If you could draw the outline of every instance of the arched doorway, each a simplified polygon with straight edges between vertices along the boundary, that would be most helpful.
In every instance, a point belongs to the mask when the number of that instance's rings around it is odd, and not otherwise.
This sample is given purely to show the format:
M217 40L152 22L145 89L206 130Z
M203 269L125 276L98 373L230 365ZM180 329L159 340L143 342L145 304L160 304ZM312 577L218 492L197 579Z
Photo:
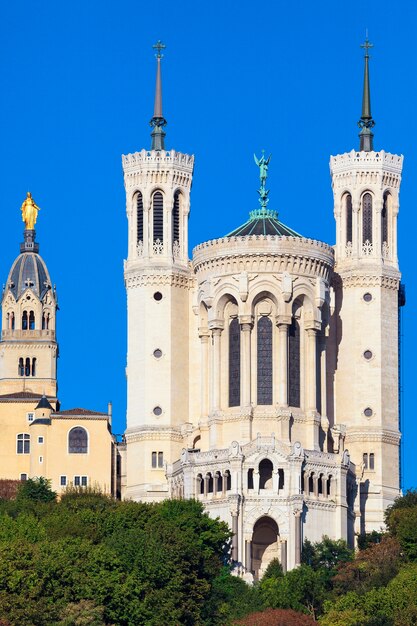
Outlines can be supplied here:
M277 523L271 517L265 516L259 519L254 525L252 541L252 570L254 573L254 579L259 580L264 573L269 563L275 558L280 559L279 548L279 532Z

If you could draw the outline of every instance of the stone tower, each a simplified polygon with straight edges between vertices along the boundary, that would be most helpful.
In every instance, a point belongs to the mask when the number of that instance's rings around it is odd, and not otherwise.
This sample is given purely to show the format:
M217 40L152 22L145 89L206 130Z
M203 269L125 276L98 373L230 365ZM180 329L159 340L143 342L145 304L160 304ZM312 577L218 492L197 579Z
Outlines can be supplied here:
M39 254L39 245L36 241L36 233L33 227L24 229L24 241L20 247L20 253L12 265L2 297L2 333L0 345L0 395L27 391L52 397L57 396L57 368L58 346L56 339L56 320L57 300L45 262Z
M330 163L334 200L334 212L336 223L335 305L333 314L335 322L335 388L334 417L336 424L346 424L346 445L356 466L357 482L357 496L355 500L356 532L378 530L383 524L383 512L399 494L399 446L400 442L398 380L398 317L400 277L397 254L397 221L403 157L374 149L369 81L369 49L372 45L365 41L365 69L359 150L332 157Z
M182 427L188 420L189 323L191 275L188 256L188 221L194 157L165 148L165 121L162 110L161 64L163 44L155 44L157 63L154 115L151 120L151 149L123 156L123 164L128 224L128 257L125 262L124 273L128 305L127 404L126 457L127 483L125 497L151 501L168 496L165 474L165 463L179 458L182 447Z

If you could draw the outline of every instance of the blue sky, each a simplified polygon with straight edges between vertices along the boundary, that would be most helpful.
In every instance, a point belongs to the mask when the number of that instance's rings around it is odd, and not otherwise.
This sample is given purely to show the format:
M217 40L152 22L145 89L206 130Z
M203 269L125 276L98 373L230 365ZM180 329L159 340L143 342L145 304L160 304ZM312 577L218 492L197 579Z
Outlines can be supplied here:
M415 78L417 59L417 4L411 0L394 3L388 1L314 2L253 1L167 2L74 0L70 3L25 0L2 4L0 24L0 85L1 240L0 273L5 283L10 265L18 252L23 230L19 208L28 189L42 209L37 224L37 237L59 295L59 393L63 408L81 406L102 411L113 400L115 431L123 432L125 417L126 297L123 282L123 260L126 255L127 233L121 154L149 147L155 71L152 43L161 38L167 46L163 66L164 112L167 121L167 147L196 155L190 223L190 245L225 234L244 221L249 211L257 206L258 175L252 153L272 152L269 180L271 208L277 209L281 220L303 235L334 243L334 225L328 156L357 148L363 65L361 48L366 27L373 45L371 64L372 113L376 121L374 147L405 155L399 222L400 263L407 289L407 306L404 312L403 380L405 487L417 486L414 464L414 443L417 433L413 404L416 291L413 235L416 223L414 209L417 193L417 91Z

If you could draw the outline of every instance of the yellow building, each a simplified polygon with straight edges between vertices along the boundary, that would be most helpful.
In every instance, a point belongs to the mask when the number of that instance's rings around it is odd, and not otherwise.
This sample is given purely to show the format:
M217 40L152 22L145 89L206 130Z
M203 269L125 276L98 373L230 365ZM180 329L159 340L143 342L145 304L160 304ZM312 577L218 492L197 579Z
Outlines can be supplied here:
M57 396L57 370L58 344L56 338L56 322L57 298L45 263L40 255L34 227L38 208L29 194L22 206L22 216L25 223L24 238L19 255L12 265L2 299L2 331L0 345L0 429L2 444L0 448L0 478L25 480L29 477L43 476L51 480L52 488L60 494L68 485L81 486L97 486L104 492L117 495L118 489L115 477L117 465L116 443L111 431L111 411L104 413L78 408L62 411Z

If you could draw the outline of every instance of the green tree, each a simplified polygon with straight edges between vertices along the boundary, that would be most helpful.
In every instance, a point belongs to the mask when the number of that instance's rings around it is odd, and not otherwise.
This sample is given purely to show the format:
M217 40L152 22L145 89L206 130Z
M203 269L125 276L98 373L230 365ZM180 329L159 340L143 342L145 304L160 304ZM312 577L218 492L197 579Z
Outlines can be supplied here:
M279 560L280 559L274 558L268 565L265 572L263 576L263 580L267 579L268 578L280 578L284 575L282 566Z
M401 547L398 541L394 538L384 536L380 544L373 544L365 550L359 552L353 561L344 563L340 565L336 574L332 579L332 585L335 595L339 595L351 591L357 591L360 595L374 588L386 585L390 580L396 576L403 562L401 554Z
M52 491L51 486L51 481L43 477L39 477L22 481L18 488L17 495L17 501L28 500L36 502L52 502L56 500L56 492Z
M262 579L260 583L260 592L265 606L272 608L286 608L310 614L314 619L321 611L326 594L326 576L322 570L315 570L311 567L303 564L301 566L288 572L284 577L278 578L274 578Z
M337 540L332 540L327 536L323 536L322 540L313 544L309 540L305 540L302 553L302 562L310 566L316 570L323 568L329 571L335 570L340 563L352 561L355 552L348 547L346 541L341 539Z
M417 559L417 506L393 509L388 518L388 527L391 535L398 540L407 558L413 561Z

